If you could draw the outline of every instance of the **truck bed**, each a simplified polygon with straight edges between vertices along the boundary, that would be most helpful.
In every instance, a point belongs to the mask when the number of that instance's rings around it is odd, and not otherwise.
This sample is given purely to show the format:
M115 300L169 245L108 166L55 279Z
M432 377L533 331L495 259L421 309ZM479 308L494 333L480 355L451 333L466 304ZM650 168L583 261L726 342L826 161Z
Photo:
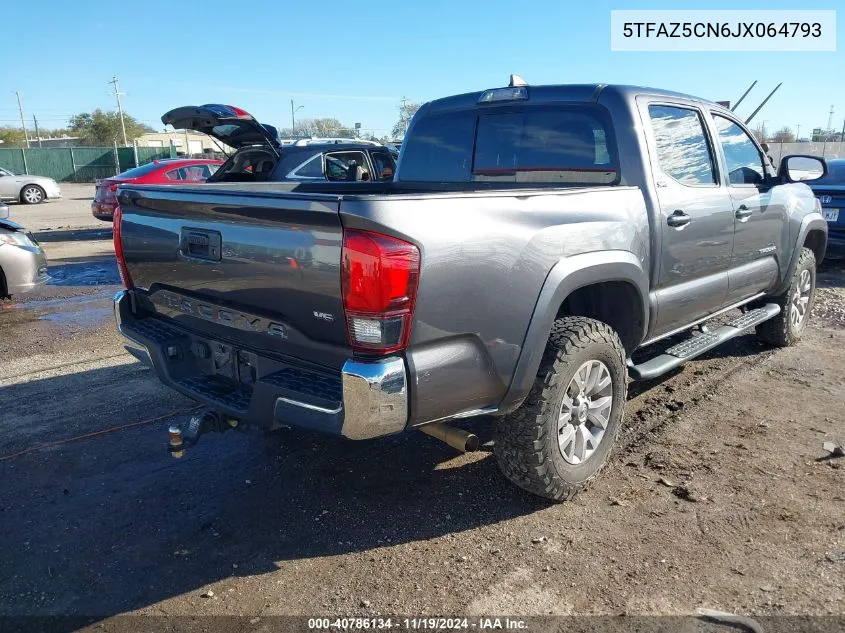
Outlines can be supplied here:
M259 379L288 367L317 374L340 389L342 369L349 360L359 358L349 343L341 286L341 258L344 230L355 229L391 236L416 245L422 258L409 346L397 354L408 376L408 424L415 424L480 410L495 409L508 392L531 315L547 272L572 249L641 251L649 236L642 192L626 186L515 188L476 183L447 186L394 183L221 183L192 186L124 186L117 192L122 210L121 239L126 266L134 286L133 318L147 320L147 325L176 328L192 342L219 342L229 350L251 354L256 367L246 370ZM173 385L199 400L208 401L208 395ZM203 359L204 367L190 370L213 375L217 370Z

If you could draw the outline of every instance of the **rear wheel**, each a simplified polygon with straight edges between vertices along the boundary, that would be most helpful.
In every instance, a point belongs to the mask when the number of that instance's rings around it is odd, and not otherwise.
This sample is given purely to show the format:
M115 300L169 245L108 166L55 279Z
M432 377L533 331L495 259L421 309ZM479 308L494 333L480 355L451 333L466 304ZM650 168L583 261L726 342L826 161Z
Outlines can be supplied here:
M626 354L617 334L607 324L585 317L564 317L555 322L532 390L520 409L497 420L495 451L500 469L507 478L521 488L543 497L559 501L569 499L595 477L604 465L620 428L627 389Z
M44 189L37 185L27 185L21 190L21 194L20 198L22 203L27 204L38 204L42 202L46 199L46 195Z
M813 251L808 248L802 248L799 259L788 289L783 295L773 299L782 309L778 315L756 327L756 334L759 339L771 345L782 347L790 346L796 343L806 327L814 304L816 283L816 261Z

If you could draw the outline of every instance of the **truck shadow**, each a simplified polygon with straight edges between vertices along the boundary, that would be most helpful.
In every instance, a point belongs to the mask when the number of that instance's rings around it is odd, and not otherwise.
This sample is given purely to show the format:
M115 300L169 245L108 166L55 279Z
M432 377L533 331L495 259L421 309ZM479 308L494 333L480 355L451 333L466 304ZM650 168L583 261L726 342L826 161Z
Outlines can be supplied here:
M151 373L130 365L0 387L0 477L0 513L6 547L0 549L0 615L69 614L101 618L130 611L185 594L227 577L272 573L284 561L326 557L432 539L529 514L549 505L505 483L487 451L465 456L418 432L366 442L356 442L297 431L282 431L267 435L249 431L207 436L181 460L171 459L165 449L168 419L66 443L10 458L25 447L135 422L191 403L160 388ZM25 424L39 426L23 435L13 431ZM46 395L66 393L63 404Z
M361 443L289 429L269 434L248 431L206 436L179 461L166 454L167 426L189 414L172 415L195 404L161 386L153 374L133 363L0 387L0 515L6 547L0 548L0 615L12 616L61 614L90 617L95 620L143 608L187 594L196 597L204 586L233 577L269 574L296 561L371 551L428 540L507 521L547 509L552 505L507 483L498 471L487 444L476 454L461 455L430 437L413 432ZM759 350L752 337L741 337L721 354L746 355ZM482 418L471 425L484 443L492 439L491 420ZM27 448L47 443L44 448L19 455ZM77 442L55 442L83 435ZM79 622L68 622L67 630L78 628ZM555 510L565 518L567 506Z

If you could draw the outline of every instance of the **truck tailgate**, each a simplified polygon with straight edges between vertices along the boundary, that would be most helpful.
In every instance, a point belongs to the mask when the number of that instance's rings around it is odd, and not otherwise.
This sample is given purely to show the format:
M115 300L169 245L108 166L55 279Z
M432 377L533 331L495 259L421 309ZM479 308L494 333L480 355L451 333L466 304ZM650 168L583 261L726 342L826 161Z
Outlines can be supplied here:
M141 298L141 309L174 319L177 324L241 346L277 354L336 369L350 356L342 304L340 274L342 235L338 196L227 190L212 187L132 186L121 188L118 194L122 213L121 238L127 270Z

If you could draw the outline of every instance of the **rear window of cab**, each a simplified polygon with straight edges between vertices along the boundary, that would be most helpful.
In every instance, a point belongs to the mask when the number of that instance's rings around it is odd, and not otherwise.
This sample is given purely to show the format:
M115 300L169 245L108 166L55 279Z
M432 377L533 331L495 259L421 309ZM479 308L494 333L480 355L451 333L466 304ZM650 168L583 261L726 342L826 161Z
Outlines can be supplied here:
M609 124L599 107L566 105L466 110L441 113L424 116L416 122L407 139L398 176L401 181L444 182L508 182L542 184L615 184L618 180L618 164Z

